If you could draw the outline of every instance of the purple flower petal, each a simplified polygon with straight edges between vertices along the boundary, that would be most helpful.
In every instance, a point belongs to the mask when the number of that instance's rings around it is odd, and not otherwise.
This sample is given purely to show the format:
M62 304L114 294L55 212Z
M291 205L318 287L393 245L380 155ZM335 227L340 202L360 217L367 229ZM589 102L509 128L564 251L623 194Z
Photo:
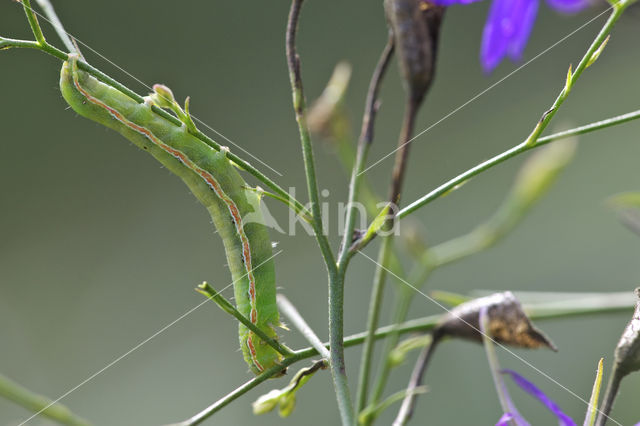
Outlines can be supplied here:
M534 24L538 8L538 0L514 0L514 4L517 4L517 10L515 5L514 8L514 16L512 19L515 24L515 29L508 46L508 53L511 59L515 61L520 60Z
M484 30L481 49L481 61L484 69L488 72L495 68L507 53L513 60L519 60L521 56L536 18L538 6L538 0L493 0Z
M516 384L526 392L540 401L544 405L557 417L560 426L576 426L576 423L568 416L561 411L560 407L531 382L512 370L504 369L501 373L509 374Z
M513 0L494 0L491 5L483 33L481 49L481 62L485 71L489 72L497 66L506 53L508 42L508 34L505 34L505 27L503 23L510 23L504 19L509 10L509 6Z
M575 13L580 11L590 5L590 0L546 0L547 4L554 9L560 12L565 13Z

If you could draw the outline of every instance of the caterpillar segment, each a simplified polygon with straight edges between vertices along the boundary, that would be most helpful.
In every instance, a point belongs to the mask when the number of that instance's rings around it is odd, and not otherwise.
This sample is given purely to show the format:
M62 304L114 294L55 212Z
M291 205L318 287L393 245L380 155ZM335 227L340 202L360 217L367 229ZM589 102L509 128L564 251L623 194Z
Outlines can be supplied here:
M63 97L78 114L114 130L151 155L168 169L182 179L196 197L207 209L224 244L227 260L233 280L237 309L273 340L279 338L274 328L280 324L276 301L275 271L271 242L261 212L259 195L247 189L247 185L227 156L228 148L217 151L189 133L187 125L178 126L153 112L151 98L145 98L145 103L140 103L114 88L105 84L78 68L78 55L70 55L61 70L60 86ZM239 328L240 346L245 360L254 374L258 374L280 363L282 355L240 323Z

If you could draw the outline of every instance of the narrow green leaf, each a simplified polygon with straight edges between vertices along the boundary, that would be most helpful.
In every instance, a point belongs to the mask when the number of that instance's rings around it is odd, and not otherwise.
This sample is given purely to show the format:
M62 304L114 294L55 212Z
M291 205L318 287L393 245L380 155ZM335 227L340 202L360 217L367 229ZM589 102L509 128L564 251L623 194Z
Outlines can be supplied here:
M586 66L587 68L591 66L598 59L608 42L610 38L610 35L606 37L606 38L600 45L598 48L592 55L589 59Z
M586 417L584 422L584 426L593 426L595 422L597 416L597 412L598 402L602 379L603 373L603 358L600 358L598 365L597 372L590 399Z
M566 78L565 87L565 92L567 93L571 90L573 82L573 75L572 68L572 64L569 65L571 66L569 66Z

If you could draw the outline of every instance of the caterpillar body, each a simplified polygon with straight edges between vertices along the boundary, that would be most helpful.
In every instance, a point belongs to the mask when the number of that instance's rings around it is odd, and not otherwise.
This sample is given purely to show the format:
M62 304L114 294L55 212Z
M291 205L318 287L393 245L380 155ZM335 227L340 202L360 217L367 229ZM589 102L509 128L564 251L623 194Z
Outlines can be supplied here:
M271 242L261 214L259 195L247 189L247 185L226 155L226 150L217 151L189 133L186 126L177 126L152 111L150 103L139 103L120 91L103 83L77 67L77 56L71 54L61 69L60 87L63 97L78 114L115 130L143 150L149 153L167 168L182 179L196 197L208 210L223 241L227 259L234 283L234 292L238 310L272 339L278 339L274 327L280 325L276 301L275 274ZM243 325L239 323L239 336L242 353L251 370L257 374L279 363L283 357Z

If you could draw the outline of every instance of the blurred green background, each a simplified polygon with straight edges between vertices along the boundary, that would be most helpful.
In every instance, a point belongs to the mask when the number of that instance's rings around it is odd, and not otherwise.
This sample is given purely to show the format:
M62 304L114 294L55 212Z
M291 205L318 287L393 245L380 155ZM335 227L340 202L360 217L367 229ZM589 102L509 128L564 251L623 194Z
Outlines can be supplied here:
M192 288L204 279L221 289L230 282L221 242L214 234L208 215L180 181L115 133L79 117L65 105L57 88L59 61L34 51L13 50L0 53L0 117L3 134L0 152L0 371L31 389L55 399L202 301ZM69 32L147 84L163 81L180 99L191 94L193 114L282 173L276 180L284 187L295 186L300 199L306 199L300 149L292 111L283 44L288 2L197 2L113 0L109 2L61 1L55 5ZM552 190L517 229L495 248L434 273L428 287L468 293L471 289L589 291L630 291L638 285L640 239L623 228L603 201L620 191L639 190L640 121L581 137L578 154ZM98 425L156 425L186 419L251 377L238 351L235 322L214 305L207 303L66 397L62 402ZM562 87L569 62L575 65L604 21L603 16L416 140L413 147L404 200L411 201L447 179L522 140ZM380 1L308 1L303 10L299 44L308 99L320 94L336 62L347 59L354 67L347 103L358 129L366 86L387 34ZM438 350L426 379L431 392L421 398L414 424L447 425L490 425L500 417L500 410L481 346L453 341ZM640 14L632 9L619 23L603 56L580 80L554 122L555 129L586 123L639 108L640 102L638 39ZM420 116L417 129L422 130L516 68L506 62L490 75L482 74L478 59L479 42L488 2L448 10L444 25L436 83ZM540 322L561 351L516 351L521 356L587 400L598 361L604 355L606 367L629 314ZM462 189L416 213L433 244L464 233L493 213L524 158L517 158L478 177ZM300 231L296 237L272 233L283 253L276 258L278 284L323 339L327 337L326 277L315 241ZM285 380L271 381L231 404L206 425L339 424L329 373L318 374L300 393L296 412L286 421L273 414L254 419L249 402ZM399 128L404 97L394 62L384 86L371 163L393 149ZM373 269L371 261L356 256L347 279L345 333L364 330ZM525 56L529 59L604 10L602 5L574 17L558 16L543 5ZM346 179L327 144L315 140L320 188L329 189L332 206L346 198ZM519 370L552 395L581 424L586 405L501 350L502 365ZM612 417L625 425L640 421L637 397L640 390L640 374L625 380ZM19 3L0 1L0 35L31 38ZM524 415L534 424L556 424L553 418L516 388L513 394ZM0 399L0 425L16 425L29 416L28 412ZM89 61L140 93L146 88L84 49ZM375 186L386 189L392 162L390 158L370 171ZM429 300L418 297L413 305L412 317L440 312ZM397 370L387 389L394 392L405 386L411 365ZM358 349L348 349L346 358L353 388L360 356ZM294 331L281 333L285 342L295 348L307 345ZM272 201L267 203L273 215L286 224L287 211ZM336 214L332 214L330 228L336 246ZM44 24L46 34L59 45L51 28ZM377 241L365 251L375 258ZM395 409L379 421L389 425ZM389 306L393 298L391 285L385 300ZM51 424L38 417L30 425Z

